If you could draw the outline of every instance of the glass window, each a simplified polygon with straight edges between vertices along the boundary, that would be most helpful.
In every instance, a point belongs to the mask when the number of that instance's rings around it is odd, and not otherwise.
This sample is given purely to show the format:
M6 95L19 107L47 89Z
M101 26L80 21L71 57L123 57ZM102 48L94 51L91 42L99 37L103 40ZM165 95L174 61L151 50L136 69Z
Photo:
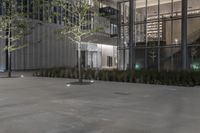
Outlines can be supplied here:
M112 67L113 62L113 58L111 56L107 56L107 65L108 67Z

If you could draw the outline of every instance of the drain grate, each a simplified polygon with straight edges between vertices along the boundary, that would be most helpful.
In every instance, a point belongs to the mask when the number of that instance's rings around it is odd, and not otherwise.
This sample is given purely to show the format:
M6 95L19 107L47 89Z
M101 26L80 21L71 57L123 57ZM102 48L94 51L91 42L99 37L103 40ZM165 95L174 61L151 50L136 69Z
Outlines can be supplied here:
M119 95L129 95L129 93L123 92L114 92L114 94Z

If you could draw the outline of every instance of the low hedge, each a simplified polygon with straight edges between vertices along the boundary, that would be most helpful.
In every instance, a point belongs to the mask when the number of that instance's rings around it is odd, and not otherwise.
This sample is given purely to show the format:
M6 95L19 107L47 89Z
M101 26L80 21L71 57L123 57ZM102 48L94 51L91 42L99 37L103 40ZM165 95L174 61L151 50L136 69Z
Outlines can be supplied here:
M153 84L168 85L185 86L195 86L200 85L200 72L186 71L177 71L179 72L172 71L168 72L164 71L160 72L152 71L136 71L135 74L137 78L135 79L139 80L136 82L142 83Z
M125 71L117 70L82 70L82 78L85 79L91 80L91 79L95 80L110 81L121 82L138 83L153 84L166 85L187 86L195 86L200 85L200 72L194 71L169 71L171 72L164 71L160 72L154 71L128 71L130 70ZM78 77L78 69L54 68L52 69L43 69L38 71L33 74L34 76L45 77L68 78L72 78L77 79Z

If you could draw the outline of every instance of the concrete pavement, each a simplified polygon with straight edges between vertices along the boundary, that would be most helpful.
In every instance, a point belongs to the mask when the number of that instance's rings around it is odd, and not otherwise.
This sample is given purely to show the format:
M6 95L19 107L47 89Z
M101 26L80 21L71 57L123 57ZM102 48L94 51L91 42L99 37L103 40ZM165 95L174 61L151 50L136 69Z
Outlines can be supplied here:
M5 78L0 78L0 133L199 133L200 129L200 87L194 87L190 88L182 87L164 86L150 85L134 84L96 81L93 85L75 86L66 87L66 83L74 80L66 79L47 78L27 77L24 78L13 78L9 79Z

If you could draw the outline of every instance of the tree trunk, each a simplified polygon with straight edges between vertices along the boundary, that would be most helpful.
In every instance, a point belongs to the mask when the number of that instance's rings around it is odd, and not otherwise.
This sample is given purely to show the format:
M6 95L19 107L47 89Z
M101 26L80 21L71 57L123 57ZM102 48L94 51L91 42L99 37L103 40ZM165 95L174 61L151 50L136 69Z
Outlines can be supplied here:
M12 76L11 73L11 53L10 49L11 43L10 36L11 38L11 25L9 25L8 30L8 44L7 48L8 52L8 77L10 78Z
M78 71L79 75L78 73L79 77L79 82L82 83L81 69L81 42L79 42L78 45Z
M82 79L81 70L81 42L82 40L80 35L78 38L79 39L78 42L78 67L79 79L79 83L82 83ZM78 15L79 19L78 17L79 23L80 28L81 26L81 22L80 24L81 18L81 14Z

